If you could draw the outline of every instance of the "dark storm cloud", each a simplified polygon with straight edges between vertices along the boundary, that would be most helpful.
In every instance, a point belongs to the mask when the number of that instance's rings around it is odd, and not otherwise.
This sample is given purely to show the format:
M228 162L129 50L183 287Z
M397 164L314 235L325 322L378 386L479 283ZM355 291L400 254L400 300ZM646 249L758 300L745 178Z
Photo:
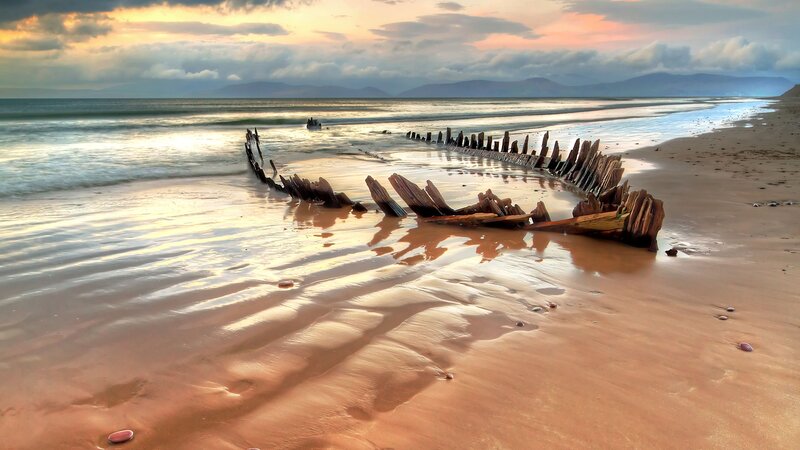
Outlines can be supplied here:
M566 0L565 3L567 10L574 12L596 14L604 16L615 21L630 23L641 23L667 25L693 25L749 19L765 15L763 11L755 9L698 0L648 0L634 1L592 0Z
M280 6L289 4L292 0L76 0L0 0L0 22L9 22L44 14L86 13L109 12L121 7L140 7L163 4L191 6L219 6L237 9L261 6Z
M521 23L493 17L472 16L463 14L448 13L419 16L416 21L398 22L386 24L379 28L371 30L374 34L402 44L406 44L423 40L429 43L461 43L476 42L484 39L491 34L511 34L529 38L536 38L535 33L528 27Z
M180 34L205 35L245 35L249 34L260 35L285 35L289 33L280 25L268 23L245 23L229 26L198 22L134 22L129 25L135 29Z

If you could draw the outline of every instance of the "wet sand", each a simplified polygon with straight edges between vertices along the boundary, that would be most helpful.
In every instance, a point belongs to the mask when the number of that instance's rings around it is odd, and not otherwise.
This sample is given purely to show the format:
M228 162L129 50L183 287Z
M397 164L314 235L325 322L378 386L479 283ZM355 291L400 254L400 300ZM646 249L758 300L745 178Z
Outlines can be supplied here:
M631 176L631 184L649 189L665 202L667 214L657 269L644 269L631 273L586 273L576 279L560 281L567 291L556 299L563 305L547 316L537 333L515 333L489 343L478 343L470 354L454 364L455 379L440 389L427 389L408 403L376 421L364 435L378 447L505 448L794 448L800 440L800 300L797 286L800 251L800 184L800 102L785 99L775 110L733 128L633 152L629 155L657 165L657 169ZM792 199L796 205L754 208L752 203ZM600 253L591 257L599 265L613 268L615 261ZM674 245L684 249L677 258L665 257L662 250ZM756 351L748 354L735 348L741 340L752 344ZM731 317L726 322L716 319L721 313ZM737 309L731 314L724 310L729 304Z
M631 183L663 199L668 211L659 254L580 237L439 226L317 209L268 192L243 176L142 183L65 196L26 202L23 210L5 213L0 310L0 433L7 448L106 448L105 436L116 429L133 428L138 435L123 448L598 448L789 448L800 439L800 307L797 289L800 205L753 208L754 201L800 200L798 103L784 102L746 125L631 152L630 156L658 168L630 175ZM542 197L562 217L577 199L560 184L498 163L399 150L390 165L360 154L347 167L358 173L398 171L420 181L430 175L454 204L466 203L481 187L504 191L527 209ZM350 193L363 181L337 168L332 158L288 163L281 169L328 177L336 189ZM673 244L683 249L675 259L662 253ZM753 354L736 349L739 340L753 344ZM295 280L292 289L277 288L281 279Z

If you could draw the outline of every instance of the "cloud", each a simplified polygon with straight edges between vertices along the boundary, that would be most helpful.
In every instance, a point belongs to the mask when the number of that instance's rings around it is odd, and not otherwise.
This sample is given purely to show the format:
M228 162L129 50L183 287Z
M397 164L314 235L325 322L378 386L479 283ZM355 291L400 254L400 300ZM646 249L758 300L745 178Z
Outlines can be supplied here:
M698 0L645 0L629 1L607 0L568 0L563 2L568 11L587 14L598 14L614 21L639 24L684 25L700 25L717 22L724 22L751 19L765 14L762 10Z
M762 44L752 42L742 37L735 37L727 40L717 41L698 51L695 57L697 65L718 68L725 70L769 70L775 68L783 56L778 49L769 47Z
M219 78L219 73L215 70L204 69L196 72L190 72L183 69L174 68L170 68L162 64L156 64L142 74L142 78L161 79L171 79L194 80L214 80Z
M25 38L13 40L2 45L3 49L14 51L32 51L36 52L45 51L60 50L64 48L64 44L60 39L45 37L43 38Z
M13 32L22 33L24 37L12 40L2 45L3 49L14 51L40 51L61 50L67 48L70 43L83 41L107 34L112 31L111 20L103 14L45 14L29 20L15 24L10 28Z
M216 6L228 9L248 9L260 6L281 6L291 4L293 0L82 0L76 1L54 0L7 0L2 2L0 9L0 22L11 22L30 17L50 13L54 14L75 13L96 13L109 12L119 8L132 8L166 4L171 5L194 6Z
M454 13L443 13L418 17L416 21L398 22L386 24L378 28L370 30L374 34L396 42L402 46L411 47L415 44L422 44L415 47L428 46L433 46L445 43L467 43L480 41L493 34L511 34L531 39L536 37L535 33L527 26L521 23L493 17L474 16Z
M459 11L464 9L464 6L456 2L439 2L441 3L437 3L437 7L443 10L450 11Z
M671 47L663 43L654 43L644 47L628 51L614 58L614 61L632 67L640 69L658 70L688 67L692 59L690 47L686 46Z
M281 25L269 23L243 23L236 25L227 26L200 22L134 22L129 24L133 29L178 34L205 35L267 35L273 36L288 34L288 31L284 29Z
M800 54L753 41L737 38L694 48L657 43L615 52L592 50L485 50L463 47L472 51L466 59L464 51L442 51L441 47L420 47L416 52L405 52L383 42L323 42L315 44L282 45L273 43L198 39L164 43L123 45L40 53L17 58L5 57L0 58L0 86L48 87L132 83L150 80L183 80L219 84L265 80L314 85L334 84L352 87L375 86L393 92L430 82L445 82L475 79L518 80L534 77L545 77L567 84L577 84L618 80L654 72L693 73L700 72L742 74L764 73L774 75L776 70L793 70L800 75ZM420 64L420 60L437 62L433 64Z
M316 33L320 34L333 41L346 41L349 39L348 38L345 34L336 32L322 31L316 31Z

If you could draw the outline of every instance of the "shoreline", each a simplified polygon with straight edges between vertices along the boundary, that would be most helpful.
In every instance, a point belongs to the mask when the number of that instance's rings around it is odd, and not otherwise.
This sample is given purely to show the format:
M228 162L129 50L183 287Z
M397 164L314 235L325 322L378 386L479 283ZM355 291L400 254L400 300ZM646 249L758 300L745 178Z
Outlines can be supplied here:
M694 137L679 139L629 152L631 157L660 165L657 170L634 173L630 181L656 194L666 202L667 216L662 230L659 268L633 275L605 274L601 280L583 279L566 293L582 308L566 320L556 314L533 336L515 333L491 342L480 343L455 365L456 382L440 390L428 390L369 429L365 437L379 447L386 445L407 449L423 443L431 447L586 448L607 447L634 448L789 448L800 439L800 354L796 348L800 338L800 300L795 291L800 239L795 225L799 207L752 208L752 201L798 192L798 187L766 184L786 178L796 181L800 163L797 142L800 102L788 98L773 106L753 128L733 127ZM749 169L715 170L728 157L730 165L743 158L737 152L760 148L777 149L784 144L791 150L781 161L770 160L770 151L764 152L757 178ZM709 253L690 245L674 259L663 255L673 242L684 238L712 248ZM756 349L750 355L735 348L740 340L751 343ZM728 313L732 319L720 322L715 316ZM724 312L732 304L737 312Z

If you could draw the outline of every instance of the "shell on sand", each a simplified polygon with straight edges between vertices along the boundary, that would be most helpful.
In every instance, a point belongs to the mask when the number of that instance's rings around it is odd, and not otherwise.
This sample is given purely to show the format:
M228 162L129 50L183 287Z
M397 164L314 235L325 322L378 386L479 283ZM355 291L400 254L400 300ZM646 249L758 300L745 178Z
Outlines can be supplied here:
M747 352L751 352L753 351L753 347L748 343L744 342L742 342L737 345L737 347L741 350Z
M121 430L110 434L107 438L109 442L113 444L117 444L126 442L130 440L134 437L134 432L131 430Z

